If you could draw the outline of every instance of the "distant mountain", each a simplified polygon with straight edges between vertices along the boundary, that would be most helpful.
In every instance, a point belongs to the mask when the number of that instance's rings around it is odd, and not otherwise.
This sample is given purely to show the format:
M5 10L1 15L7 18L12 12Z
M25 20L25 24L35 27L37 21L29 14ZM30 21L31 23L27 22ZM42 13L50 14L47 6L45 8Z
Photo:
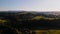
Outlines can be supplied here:
M30 11L32 12L28 11L0 11L0 15L2 15L13 14L18 15L25 14L26 16L41 16L53 18L60 18L60 12L38 12ZM27 14L28 14L29 15L27 15Z
M60 12L40 12L43 14L47 16L47 17L51 17L60 18Z

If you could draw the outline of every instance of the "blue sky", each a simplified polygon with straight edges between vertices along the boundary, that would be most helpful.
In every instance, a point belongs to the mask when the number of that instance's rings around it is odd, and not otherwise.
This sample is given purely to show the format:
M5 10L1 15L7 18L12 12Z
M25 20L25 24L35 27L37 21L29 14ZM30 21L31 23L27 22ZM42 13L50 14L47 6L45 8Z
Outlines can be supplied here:
M60 0L0 0L0 11L11 10L21 10L34 11L60 11Z

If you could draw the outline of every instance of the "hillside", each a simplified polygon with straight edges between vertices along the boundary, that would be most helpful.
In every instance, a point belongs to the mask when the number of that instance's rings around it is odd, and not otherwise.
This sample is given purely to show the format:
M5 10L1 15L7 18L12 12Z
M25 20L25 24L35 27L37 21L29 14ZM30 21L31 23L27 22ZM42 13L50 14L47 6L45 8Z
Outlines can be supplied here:
M12 31L12 30L16 32L14 33L16 33L20 31L22 31L20 32L24 31L24 29L37 30L37 29L41 30L39 29L43 30L54 29L60 29L60 18L59 14L60 16L59 12L55 13L57 12L32 12L22 11L18 12L20 11L16 12L11 12L13 11L9 12L11 11L7 12L0 12L0 27L5 33L5 29L8 28L7 32L10 28L11 30ZM12 33L12 32L11 32L11 33Z

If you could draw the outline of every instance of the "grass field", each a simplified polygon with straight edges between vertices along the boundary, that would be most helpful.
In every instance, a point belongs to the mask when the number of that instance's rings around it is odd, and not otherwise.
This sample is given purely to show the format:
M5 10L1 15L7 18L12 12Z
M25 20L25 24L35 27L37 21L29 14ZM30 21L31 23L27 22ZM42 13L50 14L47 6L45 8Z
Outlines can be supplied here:
M60 30L34 30L32 31L36 33L34 34L60 34Z

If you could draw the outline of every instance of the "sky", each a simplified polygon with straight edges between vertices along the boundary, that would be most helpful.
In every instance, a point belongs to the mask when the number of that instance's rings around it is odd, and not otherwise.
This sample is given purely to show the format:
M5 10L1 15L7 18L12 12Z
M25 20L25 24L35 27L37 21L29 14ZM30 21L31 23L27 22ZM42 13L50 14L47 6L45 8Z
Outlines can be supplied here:
M1 11L14 10L20 10L33 11L60 11L60 0L0 0L0 11Z

